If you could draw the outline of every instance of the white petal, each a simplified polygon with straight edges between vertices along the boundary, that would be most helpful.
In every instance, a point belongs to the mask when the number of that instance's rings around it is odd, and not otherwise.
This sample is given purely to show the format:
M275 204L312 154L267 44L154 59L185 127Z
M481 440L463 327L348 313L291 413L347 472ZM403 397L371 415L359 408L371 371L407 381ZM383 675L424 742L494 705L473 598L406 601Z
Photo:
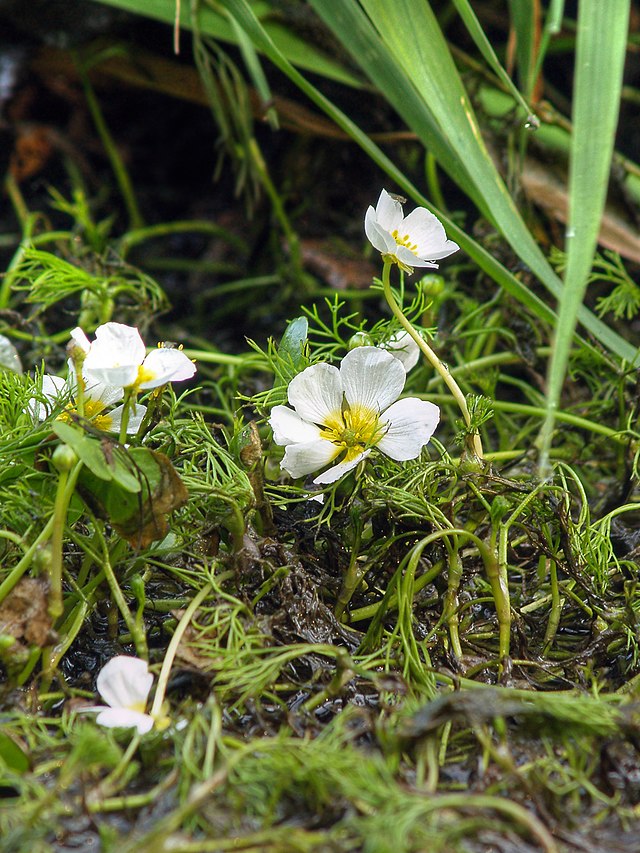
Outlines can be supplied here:
M280 466L294 478L305 476L331 462L343 449L324 439L316 439L318 440L305 443L290 444L286 447L284 457Z
M342 361L340 371L346 399L351 406L360 405L378 414L386 409L401 393L405 383L406 373L400 362L389 353L377 347L357 347L346 355Z
M132 364L113 366L94 366L86 363L90 360L88 356L83 367L83 375L88 385L99 383L105 386L124 388L128 387L134 384L137 379L139 364Z
M68 396L69 390L67 381L61 377L49 374L44 374L42 378L42 393L47 399L56 400L63 399L66 393Z
M96 347L113 353L114 358L126 358L127 363L141 364L145 356L146 351L144 343L137 328L113 322L109 322L98 327L95 333L95 340L91 347L91 353Z
M288 445L294 443L307 443L320 438L320 429L316 425L303 420L294 410L282 405L273 407L269 421L273 434L274 442L279 445Z
M374 209L370 206L367 211L365 217L365 232L367 237L374 247L382 253L393 253L395 250L396 242L389 232L383 229L377 222L375 217L376 215Z
M387 191L383 189L378 200L376 207L376 219L378 224L387 231L391 232L401 227L403 220L403 211L401 203L390 195Z
M111 385L105 385L88 375L84 377L85 387L85 399L97 403L101 403L105 408L114 404L123 398L123 386Z
M396 332L382 345L382 348L387 350L392 355L400 361L407 373L417 364L420 354L420 350L418 345L408 332L403 329Z
M71 341L70 345L74 345L82 350L85 354L89 352L91 345L89 340L84 332L80 327L75 327L70 334Z
M101 416L101 427L104 431L111 432L119 432L121 425L124 406L119 406L107 414ZM148 407L136 404L130 413L127 425L127 434L131 435L136 434L138 430Z
M96 339L92 344L83 364L83 371L91 380L114 386L127 387L135 382L138 374L138 369L145 357L145 347L137 329L119 323L107 323L96 329Z
M97 723L106 727L120 728L136 728L139 734L144 734L150 731L154 724L154 720L150 715L140 712L128 710L120 708L106 708L100 712L96 718Z
M70 393L70 388L66 380L60 377L45 373L42 377L41 392L42 396L46 399L46 403L36 399L32 399L28 405L28 409L32 416L39 421L45 420L56 407L60 407L69 399Z
M445 229L437 217L425 208L416 208L404 220L403 227L409 236L412 243L417 244L416 253L421 259L435 260L448 256L459 248L455 242L447 240Z
M418 457L423 446L427 444L436 429L440 416L440 409L432 403L414 398L405 398L395 403L388 408L381 419L381 423L386 423L388 427L386 433L377 445L380 450L396 461L404 461Z
M142 367L145 376L139 387L143 389L149 389L157 387L171 381L183 381L192 377L196 371L195 365L182 350L173 348L156 348L144 359Z
M318 424L327 424L327 420L333 420L341 410L343 399L343 390L339 369L323 362L309 367L293 378L288 389L288 399L290 403L304 420Z
M413 267L436 269L438 269L440 265L430 260L414 257L413 261L409 265Z
M129 656L120 655L112 658L101 670L98 676L96 684L98 691L102 697L111 707L129 709L138 705L145 706L153 681L153 676L149 673L147 663L143 660Z
M366 450L349 460L339 463L326 471L312 481L317 484L329 484L335 482L341 477L358 465L361 461L369 455L370 450Z

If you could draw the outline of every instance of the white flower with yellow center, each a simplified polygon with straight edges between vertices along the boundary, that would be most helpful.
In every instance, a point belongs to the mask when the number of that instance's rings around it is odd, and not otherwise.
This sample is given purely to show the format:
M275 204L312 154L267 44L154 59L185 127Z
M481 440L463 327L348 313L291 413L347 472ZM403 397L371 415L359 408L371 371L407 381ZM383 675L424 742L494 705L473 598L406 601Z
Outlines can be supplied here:
M77 383L73 361L69 359L69 374L67 379L49 374L43 375L40 394L30 402L29 409L33 417L39 421L44 421L57 409L61 410L58 417L68 421L70 413L76 413ZM84 418L92 422L93 426L105 432L116 432L120 430L124 410L124 406L119 406L108 412L108 408L123 398L123 388L106 386L101 383L95 382L87 386L83 379ZM127 425L127 433L132 434L137 432L146 410L145 406L136 404L131 411Z
M446 257L460 248L456 243L447 239L444 228L436 216L426 209L418 207L404 218L402 205L400 201L383 189L381 193L375 209L370 205L365 216L365 231L369 240L375 248L409 274L413 272L414 267L438 268L436 261Z
M145 346L137 328L110 322L96 328L95 340L91 342L82 366L83 376L88 385L93 381L126 389L131 388L137 390L152 389L173 381L181 381L191 378L195 373L196 367L180 348L158 348L147 355ZM73 330L76 337L80 330Z
M398 400L405 383L405 369L399 360L389 353L377 347L366 346L354 349L345 356L339 369L326 363L312 365L293 378L288 389L288 400L293 409L283 405L273 407L270 420L276 443L286 447L281 467L295 478L305 476L340 458L338 463L314 479L317 484L331 484L353 468L375 448L398 462L417 458L430 439L439 421L439 408L432 403L414 398Z
M97 678L96 687L102 698L107 704L103 706L93 706L82 710L89 712L97 712L96 723L108 727L136 728L139 734L146 734L154 725L154 718L145 713L148 698L153 682L153 677L146 662L134 657L121 655L112 658L102 669Z

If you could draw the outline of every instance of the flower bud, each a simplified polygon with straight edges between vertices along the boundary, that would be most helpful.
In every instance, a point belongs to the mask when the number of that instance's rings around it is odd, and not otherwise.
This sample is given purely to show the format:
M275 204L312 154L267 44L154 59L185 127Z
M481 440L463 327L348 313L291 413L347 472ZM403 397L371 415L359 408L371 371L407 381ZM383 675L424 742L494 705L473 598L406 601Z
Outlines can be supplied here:
M434 298L440 296L444 292L445 286L445 279L440 275L432 273L422 276L419 283L423 291L430 297Z
M69 472L78 461L78 457L74 450L68 445L62 443L54 451L52 455L52 462L54 466L60 473Z
M373 346L373 341L370 335L362 330L354 334L349 340L347 346L348 350L350 351L358 347L367 346Z

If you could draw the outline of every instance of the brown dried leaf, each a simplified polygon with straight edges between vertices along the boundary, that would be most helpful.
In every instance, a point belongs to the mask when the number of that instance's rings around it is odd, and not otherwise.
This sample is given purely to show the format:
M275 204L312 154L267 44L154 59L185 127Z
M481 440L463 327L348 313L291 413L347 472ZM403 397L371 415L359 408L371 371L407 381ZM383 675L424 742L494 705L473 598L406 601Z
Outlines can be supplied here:
M51 619L48 613L48 584L40 579L22 578L0 606L0 634L12 636L20 644L22 640L27 644L33 644L40 647L48 645L55 641L55 635L52 629Z
M522 186L527 197L546 212L549 216L565 224L568 219L568 191L566 178L540 162L530 157L525 162L521 177ZM640 235L637 228L625 218L624 212L610 202L604 211L598 241L601 245L618 253L629 260L640 263Z

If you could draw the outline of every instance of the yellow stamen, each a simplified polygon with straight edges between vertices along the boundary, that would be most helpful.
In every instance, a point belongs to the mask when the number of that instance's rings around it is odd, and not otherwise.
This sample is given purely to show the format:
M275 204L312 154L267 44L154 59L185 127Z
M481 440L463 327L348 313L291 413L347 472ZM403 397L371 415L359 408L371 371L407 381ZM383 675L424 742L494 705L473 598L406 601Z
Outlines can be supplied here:
M369 447L376 444L382 436L383 432L380 426L377 412L364 406L354 405L343 410L332 412L325 420L324 427L321 431L321 437L331 442L347 452L343 461L350 461Z
M417 256L417 244L410 242L410 236L406 234L400 237L396 228L391 234L395 240L397 244L405 247L415 255Z

